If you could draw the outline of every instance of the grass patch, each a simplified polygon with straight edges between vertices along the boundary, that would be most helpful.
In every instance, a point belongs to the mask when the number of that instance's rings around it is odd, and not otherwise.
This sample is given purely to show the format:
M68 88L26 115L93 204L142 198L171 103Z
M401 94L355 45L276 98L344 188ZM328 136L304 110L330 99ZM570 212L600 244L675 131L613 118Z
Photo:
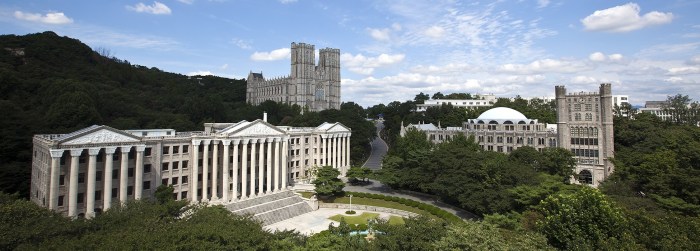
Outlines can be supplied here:
M375 218L379 216L379 214L377 213L373 213L365 212L360 215L356 216L350 216L340 215L340 214L329 217L329 219L339 222L341 221L341 218L344 218L347 224L353 225L358 224L367 224L367 220Z
M398 216L392 216L394 215L390 216L389 221L388 219L388 224L393 225L401 225L405 224L404 220L403 218Z
M365 205L397 209L415 213L428 216L437 219L438 217L424 210L419 209L415 207L408 206L397 202L383 200L379 199L375 199L358 197L353 197L353 205L357 204L358 205ZM336 203L349 204L349 197L340 197L334 199L331 201L326 201L329 203Z
M303 198L305 198L310 199L314 194L314 192L299 192Z

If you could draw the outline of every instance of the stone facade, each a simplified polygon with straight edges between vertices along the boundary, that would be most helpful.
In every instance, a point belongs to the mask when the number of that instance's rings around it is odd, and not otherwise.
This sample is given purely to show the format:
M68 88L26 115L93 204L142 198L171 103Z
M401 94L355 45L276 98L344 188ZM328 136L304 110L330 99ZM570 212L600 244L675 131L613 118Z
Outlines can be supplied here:
M270 125L263 120L232 123L207 123L203 132L176 132L172 129L122 130L96 125L67 134L35 135L33 139L34 147L32 165L31 200L37 204L73 217L80 216L92 217L98 212L109 209L113 204L133 199L152 198L157 187L162 184L174 186L173 199L228 204L287 190L293 183L305 181L312 167L330 165L344 173L350 165L350 129L339 123L325 123L317 127L299 128Z
M340 81L340 50L329 48L319 50L319 61L317 66L315 62L315 50L314 45L302 43L291 43L291 75L284 77L265 79L262 73L256 73L250 72L247 81L246 102L256 105L268 100L289 104L295 104L311 111L319 111L329 109L340 109L341 98Z
M530 146L540 151L549 147L560 147L571 151L577 163L574 171L577 175L577 179L572 178L572 182L596 186L615 170L611 160L614 156L613 129L613 105L610 84L602 84L599 92L566 93L566 89L563 85L555 87L557 106L557 125L540 123L535 119L529 119L513 109L501 107L491 109L483 113L476 119L471 119L463 123L462 127L451 127L443 128L429 124L410 124L401 128L401 136L405 135L406 131L412 128L426 133L426 137L433 143L441 143L451 139L458 134L474 137L475 141L485 150L509 153L521 146Z

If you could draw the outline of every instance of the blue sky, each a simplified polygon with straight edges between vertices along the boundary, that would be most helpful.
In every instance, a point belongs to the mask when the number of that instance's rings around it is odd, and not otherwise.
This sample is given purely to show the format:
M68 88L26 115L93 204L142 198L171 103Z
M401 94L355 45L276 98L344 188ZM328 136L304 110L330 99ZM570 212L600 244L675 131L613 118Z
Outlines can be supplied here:
M642 104L647 100L662 100L679 92L700 101L700 14L700 1L677 0L661 1L558 1L554 0L472 1L398 1L222 0L97 1L91 0L59 1L10 1L0 2L0 34L21 34L50 31L80 40L94 48L106 48L116 57L137 64L183 74L209 74L243 79L250 71L263 72L266 78L289 75L289 48L292 41L315 44L317 49L328 47L341 49L342 101L355 101L364 106L412 99L418 93L452 92L491 93L505 97L520 95L524 97L554 96L554 85L566 85L569 91L595 91L601 82L612 82L614 94L628 94L633 104Z

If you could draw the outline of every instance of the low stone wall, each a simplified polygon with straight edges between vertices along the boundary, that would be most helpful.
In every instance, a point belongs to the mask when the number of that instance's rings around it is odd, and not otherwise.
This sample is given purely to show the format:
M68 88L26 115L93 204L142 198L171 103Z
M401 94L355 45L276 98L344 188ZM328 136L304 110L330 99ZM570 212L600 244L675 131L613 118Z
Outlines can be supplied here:
M410 212L402 210L389 208L379 207L374 206L362 205L353 204L352 207L353 210L360 210L369 211L380 212L398 215L408 217L418 216L417 213ZM318 204L319 208L331 208L346 209L350 209L350 205L343 203L327 203L319 202Z

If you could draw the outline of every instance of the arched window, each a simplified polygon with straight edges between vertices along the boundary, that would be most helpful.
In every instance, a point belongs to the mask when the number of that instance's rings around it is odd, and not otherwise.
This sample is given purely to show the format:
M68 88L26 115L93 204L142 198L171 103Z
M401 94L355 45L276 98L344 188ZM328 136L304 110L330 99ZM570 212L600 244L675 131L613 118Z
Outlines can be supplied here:
M587 170L582 170L578 175L578 182L582 184L592 184L593 178L591 172Z

